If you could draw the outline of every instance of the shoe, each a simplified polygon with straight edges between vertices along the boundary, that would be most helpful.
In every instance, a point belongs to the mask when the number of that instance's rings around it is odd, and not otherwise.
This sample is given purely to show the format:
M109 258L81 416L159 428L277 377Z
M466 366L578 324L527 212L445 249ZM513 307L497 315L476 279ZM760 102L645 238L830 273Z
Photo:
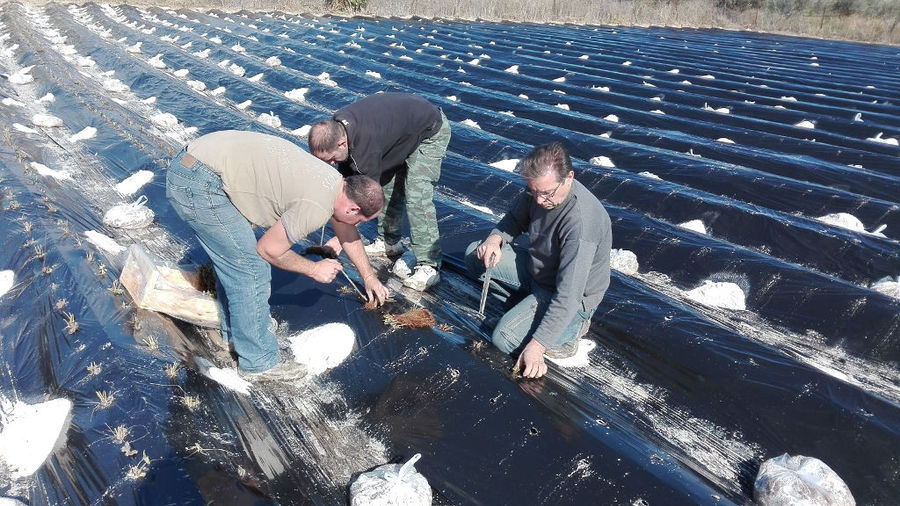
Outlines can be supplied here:
M545 350L544 355L549 358L554 359L563 359L572 357L578 352L578 337L575 340L565 343L553 348Z
M580 329L579 330L576 340L581 338L583 337L589 332L590 328L591 320L589 319L583 322Z
M392 244L388 244L381 238L377 238L374 242L367 245L364 248L367 254L372 255L380 255L392 257L401 255L405 249L403 245L400 242Z
M417 261L414 254L411 250L406 250L395 262L391 270L393 274L394 274L401 279L406 279L412 274L414 266L416 265Z
M440 276L435 267L428 265L416 265L414 274L403 280L403 285L418 291L424 291L438 283L440 280Z
M285 360L267 370L258 372L252 372L239 370L240 376L247 381L258 382L292 381L301 379L307 375L307 367L291 360Z

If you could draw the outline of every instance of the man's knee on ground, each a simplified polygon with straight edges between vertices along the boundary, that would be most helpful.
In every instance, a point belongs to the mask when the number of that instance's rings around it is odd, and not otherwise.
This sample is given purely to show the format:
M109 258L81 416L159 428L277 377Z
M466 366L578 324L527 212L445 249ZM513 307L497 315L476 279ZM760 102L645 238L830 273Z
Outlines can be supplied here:
M498 325L494 330L492 334L492 343L501 351L507 354L511 353L518 348L521 342L514 333L498 324Z

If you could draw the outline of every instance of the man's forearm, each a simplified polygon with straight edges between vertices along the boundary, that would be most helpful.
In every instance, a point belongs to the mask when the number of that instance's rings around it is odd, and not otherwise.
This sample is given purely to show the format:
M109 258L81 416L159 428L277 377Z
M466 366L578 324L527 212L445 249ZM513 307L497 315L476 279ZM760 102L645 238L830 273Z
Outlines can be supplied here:
M356 268L364 282L371 276L375 276L375 273L369 262L367 255L356 227L332 220L332 226L338 238L345 253L352 263Z
M292 250L288 250L278 257L270 258L263 256L264 259L272 265L282 270L299 273L311 277L315 268L316 263L298 254Z

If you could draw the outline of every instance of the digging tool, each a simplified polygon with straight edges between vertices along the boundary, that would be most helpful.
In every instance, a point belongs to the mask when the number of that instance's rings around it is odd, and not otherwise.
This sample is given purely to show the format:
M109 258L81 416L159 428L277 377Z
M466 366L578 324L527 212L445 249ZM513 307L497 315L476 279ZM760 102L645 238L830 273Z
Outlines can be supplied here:
M484 312L490 283L492 276L493 266L486 268L484 276L483 284L480 301L478 314L482 317L485 317ZM494 255L492 253L489 263L493 265Z

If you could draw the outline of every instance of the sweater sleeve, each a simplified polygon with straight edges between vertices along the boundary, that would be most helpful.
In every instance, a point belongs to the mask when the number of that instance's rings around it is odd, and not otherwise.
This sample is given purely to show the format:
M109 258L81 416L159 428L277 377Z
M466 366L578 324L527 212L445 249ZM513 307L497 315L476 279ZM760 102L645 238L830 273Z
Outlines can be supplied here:
M491 234L499 234L505 243L509 244L517 237L527 230L529 222L529 200L526 194L522 194L516 200L512 208L500 221L492 231Z
M561 243L560 260L556 283L556 290L546 311L532 337L547 348L553 348L561 344L561 337L563 332L575 316L579 309L598 244L584 239L578 232L562 239Z

